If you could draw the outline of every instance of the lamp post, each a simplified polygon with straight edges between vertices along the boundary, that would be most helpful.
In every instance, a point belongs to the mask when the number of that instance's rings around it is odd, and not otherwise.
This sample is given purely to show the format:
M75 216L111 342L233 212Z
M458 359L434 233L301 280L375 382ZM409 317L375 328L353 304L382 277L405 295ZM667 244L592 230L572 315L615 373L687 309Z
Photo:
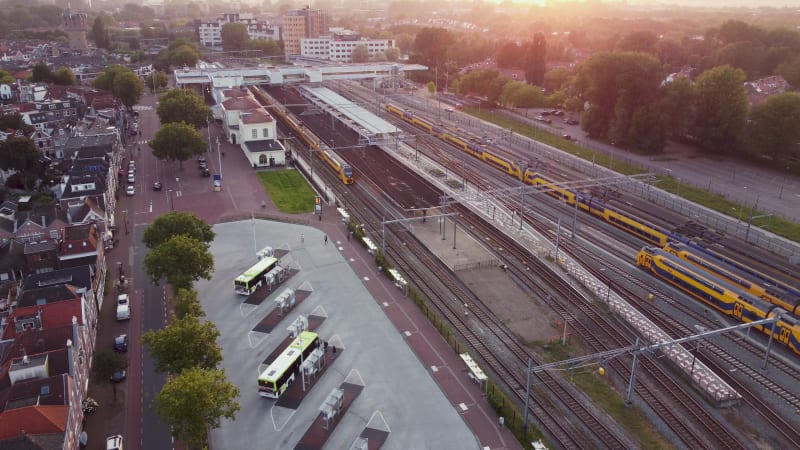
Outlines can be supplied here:
M124 222L125 231L126 235L129 234L128 223L128 212L127 210L123 210Z
M220 143L219 136L217 136L216 141L218 152L219 170L220 180L222 177L222 169L221 156Z
M690 371L690 379L693 375L693 371L695 366L696 359L702 347L702 340L698 339L693 357L691 366ZM694 327L701 334L708 330L707 328L699 324L695 324Z

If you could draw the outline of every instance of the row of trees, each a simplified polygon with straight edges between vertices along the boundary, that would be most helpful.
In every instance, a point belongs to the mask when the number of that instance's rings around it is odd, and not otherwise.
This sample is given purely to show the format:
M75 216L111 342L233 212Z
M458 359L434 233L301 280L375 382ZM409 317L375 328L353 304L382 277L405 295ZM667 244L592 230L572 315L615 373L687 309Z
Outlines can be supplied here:
M209 122L213 119L210 108L205 104L202 98L191 90L175 89L160 97L157 113L162 125L153 138L149 143L155 157L161 160L177 161L182 162L201 154L207 150L207 142L205 137L197 130L208 126Z
M791 92L774 96L750 111L744 85L745 75L741 70L726 66L715 67L702 73L694 82L685 77L665 82L669 70L652 55L639 52L612 52L595 55L579 65L574 74L560 68L545 74L544 83L555 87L546 94L541 88L501 76L497 70L472 71L464 76L453 86L459 93L484 97L490 102L506 106L523 108L542 107L564 108L574 113L582 113L581 127L592 137L607 140L623 147L646 153L660 153L669 139L692 141L706 152L765 159L780 167L790 166L800 153L800 129L793 120L800 116L800 95Z
M31 80L33 82L42 82L65 86L76 85L77 81L76 77L70 68L66 67L59 67L56 71L52 71L46 63L39 63L32 69Z
M210 279L213 271L213 257L208 251L215 234L209 225L189 212L171 212L156 219L145 231L142 239L149 251L145 258L145 270L155 284L165 278L174 291L174 317L168 326L158 331L148 330L141 340L155 360L155 371L168 374L167 381L154 399L152 406L160 417L171 426L173 436L195 448L203 448L207 443L208 430L220 427L221 418L233 419L240 407L236 400L241 391L229 381L219 365L223 359L221 350L217 342L220 333L212 322L202 320L205 315L192 284L200 279Z
M157 56L154 65L158 70L166 71L171 67L180 67L187 66L192 67L200 60L201 54L199 47L187 39L181 38L170 43L167 49L162 50Z

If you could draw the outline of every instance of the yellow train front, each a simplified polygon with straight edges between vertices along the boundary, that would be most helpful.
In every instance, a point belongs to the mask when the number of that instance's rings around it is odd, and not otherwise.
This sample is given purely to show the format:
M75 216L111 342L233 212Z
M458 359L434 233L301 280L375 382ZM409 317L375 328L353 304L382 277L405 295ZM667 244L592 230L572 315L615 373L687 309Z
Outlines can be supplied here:
M781 313L781 318L776 325L774 339L792 350L795 354L800 354L800 324L797 319L782 309L736 288L710 274L698 271L675 256L656 247L645 247L637 254L637 265L650 271L651 273L717 310L742 322L748 323ZM756 326L755 328L767 334L771 331L769 327Z
M353 184L354 180L353 172L351 166L343 161L328 148L319 151L321 157L332 170L336 173L338 178L346 185Z

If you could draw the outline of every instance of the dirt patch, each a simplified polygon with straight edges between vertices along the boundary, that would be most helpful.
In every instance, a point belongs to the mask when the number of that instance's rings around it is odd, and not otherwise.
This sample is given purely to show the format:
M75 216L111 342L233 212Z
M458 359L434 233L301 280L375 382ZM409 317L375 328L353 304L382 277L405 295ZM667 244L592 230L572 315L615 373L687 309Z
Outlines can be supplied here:
M535 341L547 341L560 338L559 318L553 314L549 307L543 305L523 291L508 277L504 270L496 268L459 270L458 275L462 280L501 321L524 342L529 343Z

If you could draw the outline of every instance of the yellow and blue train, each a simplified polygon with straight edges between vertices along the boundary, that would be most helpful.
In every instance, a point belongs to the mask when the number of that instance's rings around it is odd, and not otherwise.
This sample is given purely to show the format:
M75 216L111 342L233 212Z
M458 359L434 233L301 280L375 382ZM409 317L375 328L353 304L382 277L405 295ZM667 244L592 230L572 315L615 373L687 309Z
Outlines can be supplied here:
M451 144L495 168L528 184L541 187L544 192L563 201L572 206L577 202L577 207L649 242L662 247L672 240L677 239L671 233L641 219L606 205L598 199L575 190L563 187L532 169L522 170L521 164L490 152L490 147L463 138L444 127L431 123L425 119L403 110L391 104L384 104L386 111L406 121Z
M715 309L743 323L747 323L781 314L780 320L775 324L773 339L800 355L800 319L789 314L782 308L742 291L709 273L699 271L679 258L663 250L653 247L645 247L637 254L637 265ZM754 327L769 335L772 325L759 326Z
M796 315L800 315L800 297L794 294L783 287L785 284L776 280L769 282L762 280L761 284L752 281L738 268L716 258L697 254L698 252L688 245L673 241L664 246L664 251L676 256L728 282L753 295L778 306Z
M586 212L598 217L619 228L661 248L665 248L672 242L678 242L710 261L720 261L737 269L751 279L756 279L764 285L773 286L786 292L785 305L778 301L774 302L792 313L797 312L797 302L790 298L800 298L800 289L776 279L749 266L717 252L692 239L605 204L601 200L573 189L565 188L532 169L523 170L520 164L492 153L491 147L465 138L443 126L432 123L425 119L391 104L384 104L385 110L401 119L418 127L497 169L528 184L541 187L546 193L561 200ZM766 295L771 295L777 300L782 297L775 292L769 293L770 289L765 288ZM765 297L755 289L750 292L761 297ZM751 286L759 285L751 282Z
M321 159L335 172L337 176L343 183L348 185L354 183L354 177L352 167L343 161L330 149L326 146L321 144L314 135L300 124L286 111L281 107L276 107L271 110L299 137L312 152L319 152ZM265 104L271 104L270 100L261 92L260 88L255 88L251 90Z

